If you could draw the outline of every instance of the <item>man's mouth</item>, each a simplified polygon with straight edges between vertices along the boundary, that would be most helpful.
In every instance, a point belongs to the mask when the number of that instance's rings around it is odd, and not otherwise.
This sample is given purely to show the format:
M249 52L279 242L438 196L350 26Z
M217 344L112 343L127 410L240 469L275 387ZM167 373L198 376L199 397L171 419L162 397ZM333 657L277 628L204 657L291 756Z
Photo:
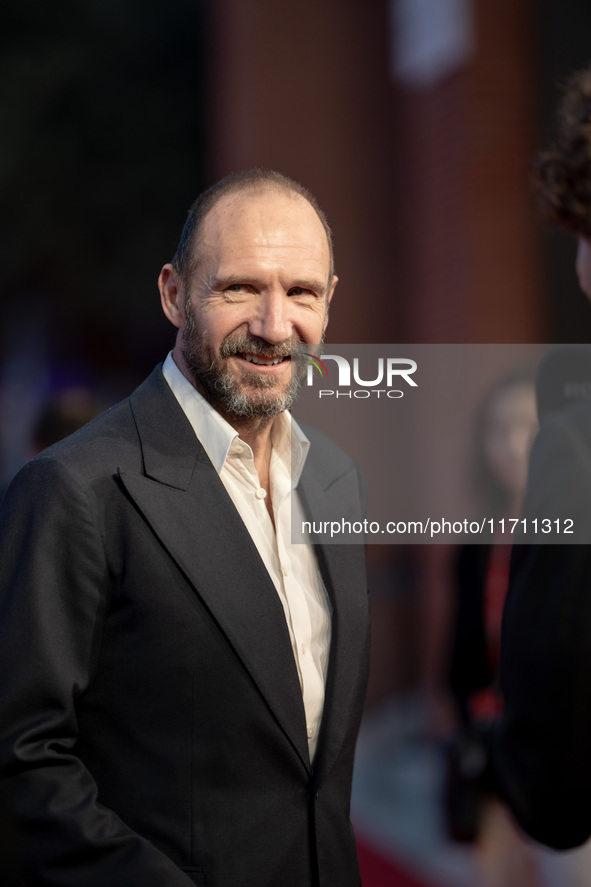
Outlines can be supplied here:
M277 357L266 357L262 355L249 353L240 353L238 356L251 363L262 366L275 366L285 361L290 359L289 355Z

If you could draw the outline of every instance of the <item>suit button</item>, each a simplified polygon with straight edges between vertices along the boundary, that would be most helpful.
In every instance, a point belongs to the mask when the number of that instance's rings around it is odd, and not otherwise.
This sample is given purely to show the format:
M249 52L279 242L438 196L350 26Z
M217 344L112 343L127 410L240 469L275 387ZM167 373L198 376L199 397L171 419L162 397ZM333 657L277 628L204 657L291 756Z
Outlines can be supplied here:
M314 800L316 803L319 799L319 793L317 792L314 796Z

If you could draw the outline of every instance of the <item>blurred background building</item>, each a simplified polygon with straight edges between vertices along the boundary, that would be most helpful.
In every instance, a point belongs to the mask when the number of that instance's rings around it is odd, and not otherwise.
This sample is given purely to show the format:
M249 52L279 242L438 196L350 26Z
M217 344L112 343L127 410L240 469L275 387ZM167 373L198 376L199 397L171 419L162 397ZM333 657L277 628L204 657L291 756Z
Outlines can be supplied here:
M540 222L528 181L534 150L548 139L561 81L591 59L591 6L583 0L249 0L5 0L0 9L0 490L25 460L48 441L48 415L56 436L126 394L167 352L175 337L160 311L156 280L161 264L170 259L191 201L202 188L231 171L257 165L274 167L307 184L319 198L334 228L339 284L327 336L334 343L591 341L591 311L578 289L574 268L574 241ZM438 745L453 727L454 713L443 689L453 611L452 550L442 547L404 549L390 546L370 550L374 619L373 664L353 807L367 886L492 884L473 863L479 848L454 846L445 836L439 806L440 764ZM573 874L564 880L563 858L547 860L531 884L584 884Z

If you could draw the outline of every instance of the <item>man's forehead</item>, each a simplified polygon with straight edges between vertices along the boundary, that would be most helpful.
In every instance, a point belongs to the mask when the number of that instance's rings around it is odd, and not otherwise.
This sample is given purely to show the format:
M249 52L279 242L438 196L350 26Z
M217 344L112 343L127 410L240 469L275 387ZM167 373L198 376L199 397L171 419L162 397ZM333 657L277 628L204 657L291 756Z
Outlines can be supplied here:
M241 190L223 195L205 217L202 224L200 241L203 246L211 246L236 236L270 236L275 229L280 236L290 236L311 241L328 248L328 244L323 225L311 204L301 195L284 189L259 187Z

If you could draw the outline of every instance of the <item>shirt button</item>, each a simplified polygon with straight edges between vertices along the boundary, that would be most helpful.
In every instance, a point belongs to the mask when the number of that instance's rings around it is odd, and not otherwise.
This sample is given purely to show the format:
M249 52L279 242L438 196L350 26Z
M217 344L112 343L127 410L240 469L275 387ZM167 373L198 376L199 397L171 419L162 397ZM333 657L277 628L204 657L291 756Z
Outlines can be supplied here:
M307 730L307 736L308 738L312 738L314 731L312 727L308 727Z
M258 488L260 489L257 489L255 494L258 499L264 499L266 496L266 490L262 488Z

